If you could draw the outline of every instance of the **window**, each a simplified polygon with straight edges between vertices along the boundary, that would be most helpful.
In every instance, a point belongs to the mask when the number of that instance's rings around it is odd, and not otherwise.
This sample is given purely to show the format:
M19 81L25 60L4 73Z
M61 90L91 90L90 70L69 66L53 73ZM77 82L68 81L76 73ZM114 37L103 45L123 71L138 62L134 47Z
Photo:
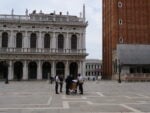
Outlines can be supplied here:
M49 34L45 34L44 41L44 48L50 48L50 35Z
M122 8L122 2L120 0L118 3L118 7L121 8Z
M119 19L119 25L122 25L123 23L122 19Z
M71 49L72 49L76 50L77 48L77 36L76 35L72 35L71 40Z
M17 33L16 38L16 48L22 48L22 33Z
M8 34L9 33L5 32L3 33L2 34L2 48L7 48L8 46Z
M58 39L58 49L63 49L64 47L64 38L62 34L59 34Z
M119 39L119 43L122 44L123 42L123 37L120 37Z
M34 33L31 34L30 43L30 48L36 48L36 34Z
M3 25L3 27L8 27L5 25Z

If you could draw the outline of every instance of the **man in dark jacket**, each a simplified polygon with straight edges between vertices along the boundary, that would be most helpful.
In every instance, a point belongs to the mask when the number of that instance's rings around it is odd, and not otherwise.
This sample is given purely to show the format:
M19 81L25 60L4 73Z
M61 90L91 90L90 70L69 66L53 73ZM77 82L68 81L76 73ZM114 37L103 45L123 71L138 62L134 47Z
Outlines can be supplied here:
M66 94L69 95L69 89L72 83L72 79L71 75L68 75L65 81L66 83Z

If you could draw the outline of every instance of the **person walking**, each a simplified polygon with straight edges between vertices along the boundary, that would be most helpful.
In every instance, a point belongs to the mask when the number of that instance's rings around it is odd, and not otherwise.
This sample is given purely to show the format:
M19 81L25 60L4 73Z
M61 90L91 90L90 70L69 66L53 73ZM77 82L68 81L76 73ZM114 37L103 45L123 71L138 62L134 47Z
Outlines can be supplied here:
M79 73L78 75L78 82L80 94L83 94L83 82L84 82L83 78Z
M65 76L61 75L59 76L60 84L60 92L62 92L63 85L64 77Z
M59 77L57 74L55 77L55 90L56 94L60 94L58 92L58 87L60 82Z

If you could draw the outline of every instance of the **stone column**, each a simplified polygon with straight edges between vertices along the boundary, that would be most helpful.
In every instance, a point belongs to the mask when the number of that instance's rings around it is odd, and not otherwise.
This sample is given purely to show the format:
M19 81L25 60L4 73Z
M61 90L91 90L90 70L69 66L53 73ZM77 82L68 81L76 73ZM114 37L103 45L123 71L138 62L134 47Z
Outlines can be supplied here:
M38 40L38 45L37 46L38 48L42 48L42 34L40 30Z
M14 76L13 67L12 61L9 61L8 74L8 80L13 80Z
M52 62L51 75L53 77L55 77L56 73L55 62L56 61L52 61Z
M24 61L23 66L23 80L27 80L28 78L28 68L27 61Z
M42 70L41 61L38 61L37 76L37 80L42 80Z
M66 61L65 68L65 76L66 78L69 74L69 63L70 62Z
M70 44L69 41L69 34L68 31L65 39L65 49L68 51L66 51L67 53L70 48L69 45Z
M82 49L85 49L86 48L85 35L85 31L83 32L82 43Z
M82 64L82 70L81 73L82 71L82 76L85 77L85 61L83 61Z
M56 49L56 35L54 31L53 34L53 35L51 43L52 47L52 49Z
M9 38L8 41L9 39L8 43L9 41L8 46L9 48L13 48L14 46L15 41L14 40L14 34L13 30L11 30L10 37L7 38Z
M78 73L82 74L81 71L82 73L81 69L82 71L82 63L83 62L79 61L78 66Z
M80 32L78 40L78 49L82 49L82 36Z
M27 50L28 47L29 49L29 42L28 33L29 32L25 31L25 35L23 39L23 48L25 48L25 53Z
M39 52L41 52L42 46L42 35L40 34L42 34L40 30L39 34L37 46Z

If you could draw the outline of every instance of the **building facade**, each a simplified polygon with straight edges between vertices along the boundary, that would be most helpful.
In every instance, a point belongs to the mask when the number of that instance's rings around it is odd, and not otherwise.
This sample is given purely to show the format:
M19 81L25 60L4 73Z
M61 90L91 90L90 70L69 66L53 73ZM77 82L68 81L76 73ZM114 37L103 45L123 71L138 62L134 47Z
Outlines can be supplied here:
M116 51L117 44L150 44L150 0L103 0L103 78L106 79L112 79L112 75L116 72L114 72L114 68L113 55L114 51Z
M86 65L86 71L85 76L86 74L86 78L90 79L94 80L92 79L97 79L99 75L100 77L101 75L102 61L97 59L86 59L85 63Z
M85 73L85 59L87 55L85 42L86 38L86 31L87 23L85 19L85 6L83 6L83 16L81 17L73 16L68 13L64 16L60 11L60 14L56 14L55 12L48 14L44 14L41 10L38 14L35 10L30 14L28 14L28 10L26 10L25 15L15 15L13 9L10 15L0 15L0 79L4 79L8 76L8 80L13 80L17 79L22 80L27 80L36 79L38 80L47 79L48 75L53 76L62 74L65 76L71 74L75 76L79 73Z

